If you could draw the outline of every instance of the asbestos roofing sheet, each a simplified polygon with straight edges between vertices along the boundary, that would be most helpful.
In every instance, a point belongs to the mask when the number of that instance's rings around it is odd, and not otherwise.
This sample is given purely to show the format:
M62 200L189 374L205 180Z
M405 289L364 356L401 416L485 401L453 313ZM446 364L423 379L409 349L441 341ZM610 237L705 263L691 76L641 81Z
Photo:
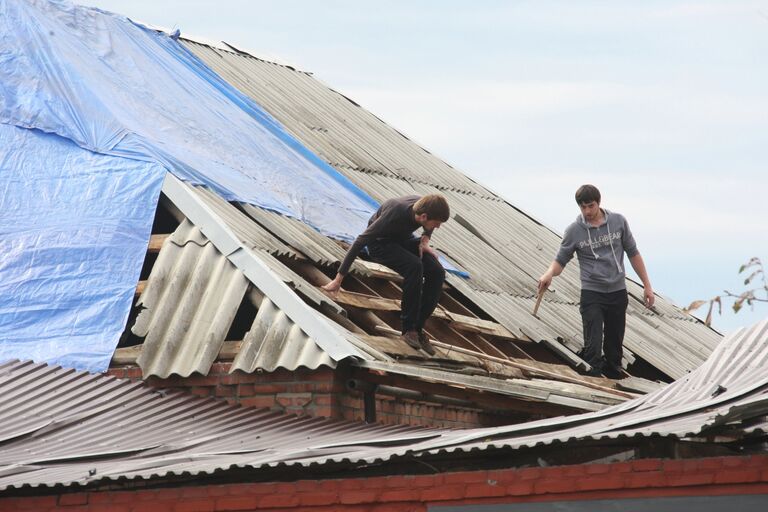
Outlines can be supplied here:
M272 254L279 255L297 256L296 252L282 242L276 237L251 219L233 205L214 192L202 187L194 187L195 192L203 203L215 213L224 223L230 229L237 235L241 242L251 248L264 250Z
M545 339L550 346L561 341L570 353L582 342L579 308L580 286L578 261L574 259L554 282L544 301L539 321L530 315L538 278L550 264L562 238L542 224L430 154L371 114L305 73L240 54L185 40L187 46L222 76L270 112L304 143L377 201L407 194L443 193L449 199L454 217L435 234L433 244L450 259L468 271L471 277L466 280L450 275L448 281L500 323L514 332L522 332L537 341ZM635 352L671 377L680 377L702 362L720 338L716 332L702 325L660 296L654 312L644 311L639 304L631 303L627 336L628 362ZM290 222L274 219L270 228L279 237L297 247L318 263L325 264L340 255L311 234L297 229ZM633 298L642 299L642 289L628 279L628 291ZM269 215L256 213L265 225Z
M342 167L365 169L421 182L434 184L442 188L470 191L479 194L488 194L487 190L462 174L456 172L449 166L364 109L305 73L297 72L289 68L269 63L250 56L219 49L184 40L185 45L227 81L251 97L280 121L289 131L317 154L343 172Z
M267 297L263 297L260 303L252 326L245 336L240 350L232 363L230 371L241 370L249 373L259 369L271 372L279 368L294 370L300 367L315 369L321 366L335 367L336 363L282 311L271 302Z
M426 462L447 452L457 454L473 452L475 459L482 452L490 460L498 459L498 451L578 442L639 438L652 435L679 438L714 435L725 425L729 436L750 435L754 429L738 430L741 423L761 422L768 408L768 320L727 337L702 366L677 382L641 397L591 413L493 428L447 430L392 427L280 415L186 395L160 392L137 383L15 360L0 365L0 393L4 398L4 407L0 409L0 488L84 484L109 479L153 478L184 475L188 478L234 468L250 468L258 480L269 480L271 468L278 466L342 465L349 469L377 462L395 461L405 456ZM548 387L542 396L556 392L549 382L506 383L512 388ZM414 372L430 372L417 367Z
M188 376L194 372L207 373L218 354L248 286L248 281L239 269L232 265L195 226L186 221L165 242L138 303L141 310L132 329L134 334L144 338L143 349L137 361L145 377L155 375L164 378L172 374Z

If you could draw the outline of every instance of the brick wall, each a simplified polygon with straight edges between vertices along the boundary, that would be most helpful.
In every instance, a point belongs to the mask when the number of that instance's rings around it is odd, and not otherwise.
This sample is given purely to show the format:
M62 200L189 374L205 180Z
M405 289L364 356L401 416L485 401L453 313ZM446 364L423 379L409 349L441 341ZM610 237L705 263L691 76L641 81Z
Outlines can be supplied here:
M204 397L216 397L231 403L249 407L264 408L285 413L357 421L363 421L365 417L362 396L358 393L347 390L346 383L350 375L349 371L342 367L335 370L325 367L314 370L303 368L292 371L281 369L269 373L263 372L246 373L239 370L229 375L230 363L215 363L207 376L195 375L188 377L171 376L165 379L151 377L145 382L154 388L180 390ZM480 410L385 396L376 395L377 422L384 424L410 425L446 428L464 428L505 425L513 422L502 412L491 414ZM141 370L135 366L109 368L108 374L119 378L141 380Z
M389 512L426 511L428 506L580 500L628 499L673 496L708 496L768 493L768 455L678 460L649 459L620 463L448 473L434 475L398 476L329 480L306 480L282 483L204 485L147 490L84 492L43 496L41 491L34 497L0 498L0 511L131 512L200 512L290 510L298 512L360 512L364 511Z

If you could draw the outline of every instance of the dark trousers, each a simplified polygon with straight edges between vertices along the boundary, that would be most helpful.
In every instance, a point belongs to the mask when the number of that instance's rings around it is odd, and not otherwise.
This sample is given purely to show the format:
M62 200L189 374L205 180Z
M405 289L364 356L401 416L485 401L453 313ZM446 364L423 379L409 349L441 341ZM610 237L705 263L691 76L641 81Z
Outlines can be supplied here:
M580 311L582 316L585 345L581 355L583 359L593 367L601 370L606 366L616 370L621 370L622 347L626 321L626 311L628 304L627 290L605 293L588 290L581 290L581 296Z
M402 333L411 330L421 331L426 321L432 314L439 300L445 278L445 271L435 257L425 252L420 259L418 253L419 239L414 238L402 242L385 240L381 240L368 244L367 249L371 260L386 266L401 275L404 279L401 305Z

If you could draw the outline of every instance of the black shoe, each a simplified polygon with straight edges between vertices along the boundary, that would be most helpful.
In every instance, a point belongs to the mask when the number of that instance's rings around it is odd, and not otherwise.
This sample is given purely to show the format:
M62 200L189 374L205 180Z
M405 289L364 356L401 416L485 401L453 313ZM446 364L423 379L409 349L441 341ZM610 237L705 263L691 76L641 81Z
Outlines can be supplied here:
M420 341L418 332L414 330L409 330L402 335L402 339L404 340L406 344L415 350L419 351L422 347Z
M593 366L583 374L586 376L595 377L602 377L602 373L600 369L600 368Z
M429 340L427 336L422 332L418 332L418 337L420 344L421 349L431 356L433 356L436 354L436 350Z
M603 374L608 378L616 380L619 379L623 379L625 376L623 372L619 369L615 368L611 366L606 366L603 370Z

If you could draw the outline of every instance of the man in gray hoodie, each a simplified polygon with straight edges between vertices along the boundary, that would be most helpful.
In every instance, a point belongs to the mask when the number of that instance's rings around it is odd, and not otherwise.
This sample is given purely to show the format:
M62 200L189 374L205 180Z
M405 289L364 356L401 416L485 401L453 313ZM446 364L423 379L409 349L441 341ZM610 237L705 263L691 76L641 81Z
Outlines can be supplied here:
M600 208L601 195L598 189L592 185L584 185L577 190L575 197L581 213L566 230L558 253L549 268L541 277L538 284L539 293L543 293L550 285L554 276L559 276L575 252L580 264L581 291L580 304L585 344L581 356L592 368L587 374L595 376L602 374L610 378L622 378L621 370L622 348L628 299L623 261L625 251L633 268L643 283L645 307L651 308L654 303L654 295L643 260L626 220L622 215Z

